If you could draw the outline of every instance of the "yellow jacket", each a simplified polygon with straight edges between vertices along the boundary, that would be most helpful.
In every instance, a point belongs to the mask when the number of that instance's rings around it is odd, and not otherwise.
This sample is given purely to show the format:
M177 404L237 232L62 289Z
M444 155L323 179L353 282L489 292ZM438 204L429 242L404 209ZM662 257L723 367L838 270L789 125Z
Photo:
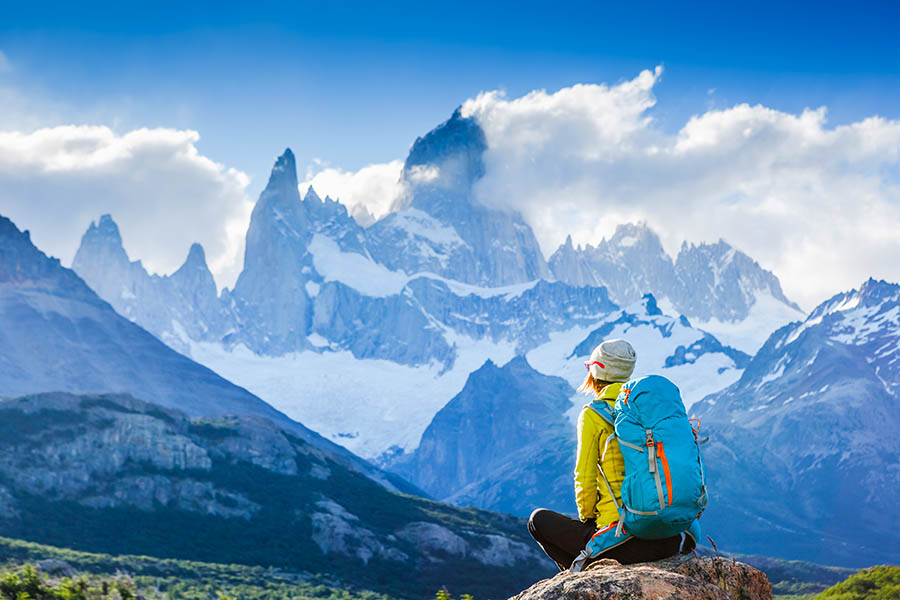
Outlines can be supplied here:
M598 464L607 438L614 433L613 427L605 421L591 408L585 406L580 413L577 424L577 454L575 472L575 495L579 518L583 520L594 517L599 528L618 520L618 511L600 475ZM621 488L625 470L624 461L617 440L611 440L603 465L603 469L616 496L616 502L620 503ZM604 399L612 405L618 395L623 383L614 383L602 388L597 400Z

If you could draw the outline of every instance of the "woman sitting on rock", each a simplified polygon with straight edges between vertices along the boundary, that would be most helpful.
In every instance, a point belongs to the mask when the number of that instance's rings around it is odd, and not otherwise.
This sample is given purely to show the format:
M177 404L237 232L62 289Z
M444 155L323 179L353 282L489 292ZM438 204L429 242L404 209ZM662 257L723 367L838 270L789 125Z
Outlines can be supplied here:
M532 536L562 571L569 569L575 559L595 534L615 531L619 518L617 506L621 504L621 488L625 473L624 461L617 440L610 444L604 458L602 467L616 500L611 497L599 473L601 455L608 437L614 433L613 427L586 405L580 413L577 424L577 455L575 471L575 497L580 521L547 509L537 509L530 516L528 528ZM623 339L605 340L594 349L586 365L588 373L579 390L613 406L622 386L631 376L635 365L636 355L632 345ZM679 536L651 540L627 536L591 559L612 558L623 564L654 561L673 556L679 552L681 540Z

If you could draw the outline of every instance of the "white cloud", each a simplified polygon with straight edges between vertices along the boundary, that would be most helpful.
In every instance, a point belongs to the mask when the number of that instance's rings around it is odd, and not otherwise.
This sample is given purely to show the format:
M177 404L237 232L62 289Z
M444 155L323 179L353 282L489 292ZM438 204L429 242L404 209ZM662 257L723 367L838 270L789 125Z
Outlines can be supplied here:
M170 273L183 263L192 242L202 242L219 285L233 285L242 263L244 238L253 204L246 194L248 179L244 173L225 167L200 154L196 146L199 137L196 132L167 129L140 129L121 134L100 126L59 126L26 133L15 131L0 132L0 213L11 218L21 228L30 229L35 244L49 254L62 258L63 264L70 264L82 234L92 220L107 212L118 222L129 256L141 259L151 272Z
M12 64L7 57L3 51L0 51L0 73L11 72L13 69Z
M329 167L318 161L307 170L305 180L300 185L301 195L311 185L321 197L329 196L333 199L340 200L355 216L367 213L377 219L389 212L393 203L403 192L403 186L399 180L403 165L403 160L395 160L388 163L379 163L368 165L357 171L347 171L337 168Z
M622 222L645 220L660 233L668 250L674 254L682 240L698 242L724 238L778 274L788 295L808 308L835 291L856 286L869 275L900 282L900 121L873 117L839 127L828 126L824 107L795 114L745 104L699 113L674 134L665 133L653 122L654 88L663 72L658 68L614 86L579 84L555 92L537 91L513 100L498 92L486 92L464 103L463 113L477 117L487 135L486 174L475 190L483 203L522 210L549 256L570 232L577 243L596 243ZM216 163L198 153L196 132L156 129L117 134L105 127L54 127L26 133L0 132L0 211L32 231L36 243L68 264L89 221L110 211L120 224L128 251L156 272L170 272L181 263L192 241L202 241L219 285L231 285L239 269L252 200L246 196L247 176ZM345 203L354 215L384 216L406 192L400 178L403 162L397 160L348 171L316 162L307 172L300 192L308 186ZM408 177L426 180L444 175L426 168ZM28 125L6 124L7 129L28 130Z
M855 286L870 275L900 281L900 192L897 175L900 164L900 122L873 117L846 126L828 127L825 108L794 114L744 104L695 116L675 135L664 134L647 113L656 101L652 91L662 72L659 68L615 86L577 85L551 93L537 91L510 101L498 92L484 93L464 104L464 114L475 116L484 127L488 143L485 177L478 183L477 196L487 204L520 209L534 227L545 252L550 255L570 232L577 243L596 243L622 222L643 219L660 232L669 251L675 252L680 241L714 241L722 237L775 271L789 295L808 307L838 290Z

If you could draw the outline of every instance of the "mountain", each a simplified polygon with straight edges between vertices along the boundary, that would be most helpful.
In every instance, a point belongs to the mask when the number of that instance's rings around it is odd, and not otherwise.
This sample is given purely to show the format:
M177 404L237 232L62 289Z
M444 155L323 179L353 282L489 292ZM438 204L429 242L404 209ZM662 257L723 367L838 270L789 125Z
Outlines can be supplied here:
M487 287L495 287L549 278L549 271L531 227L516 213L489 208L475 200L474 186L485 173L483 157L487 144L484 132L474 118L462 116L458 108L450 119L415 141L405 162L401 177L406 193L391 213L368 229L373 257L391 269L411 274L429 272L461 282Z
M546 446L547 437L560 430L568 431L570 424L564 414L569 407L574 391L563 378L544 376L533 369L524 357L516 357L501 368L489 361L470 375L463 390L438 412L424 433L419 446L406 464L401 463L395 470L417 480L418 485L436 497L444 498L474 482L494 473L519 452L523 445Z
M820 562L853 566L900 560L900 538L892 525L900 522L900 513L894 500L900 492L900 395L900 286L870 279L857 290L839 294L817 307L803 322L793 323L774 332L735 384L693 406L691 413L700 418L712 442L705 449L711 492L710 508L703 521L720 544L744 551L773 553Z
M9 219L0 216L0 396L8 397L51 391L90 393L102 391L125 393L166 407L180 410L191 416L212 416L228 414L255 415L271 419L305 441L333 455L333 459L388 486L413 491L405 482L394 481L364 461L289 418L256 396L224 379L209 369L174 351L148 332L116 313L111 306L101 299L71 270L62 267L57 259L48 257L33 245L27 232L20 232ZM110 234L113 230L107 222L100 223ZM174 274L170 281L180 281Z
M208 268L202 246L196 243L192 245L184 264L170 276L150 275L139 261L130 261L124 248L119 229L108 213L89 226L74 257L72 268L99 296L110 302L117 312L151 331L169 346L184 353L189 349L184 339L217 339L224 335L231 323L228 313L220 303L214 278Z
M682 387L690 398L700 397L734 381L737 363L721 351L694 362L687 348L708 331L720 346L753 352L767 334L799 314L782 295L777 280L742 254L722 244L684 249L675 262L665 253L657 235L644 225L625 225L596 248L574 248L570 240L546 263L528 224L517 213L490 208L474 193L485 172L486 137L478 122L455 111L452 117L413 143L401 174L402 195L388 215L364 228L341 203L298 188L294 154L288 148L277 160L251 216L243 269L233 290L225 289L212 301L208 276L202 275L194 250L190 283L174 285L173 276L153 277L128 259L117 231L104 244L94 243L95 229L114 229L111 218L89 228L74 266L118 310L180 352L209 367L332 440L369 459L388 459L413 450L434 415L462 389L469 374L489 359L499 365L524 354L538 371L576 383L580 366L571 355L574 346L622 306L630 306L652 290L666 314L689 313L692 341L686 345ZM649 351L660 369L675 347L668 342ZM708 374L704 363L721 359L721 373ZM191 298L197 298L198 308L191 314Z
M682 387L686 403L691 404L710 391L718 390L737 379L750 357L720 343L712 335L693 329L687 319L664 315L649 294L639 302L612 313L586 331L573 331L574 336L561 336L500 367L489 361L469 376L461 392L451 399L434 417L423 434L419 445L413 452L389 457L384 465L407 478L436 498L462 506L473 506L525 516L538 506L572 514L575 510L572 473L576 446L575 418L589 398L575 394L574 388L585 375L584 362L598 342L611 337L625 337L635 346L638 359L635 376L655 372L665 375ZM548 367L558 377L541 372Z
M591 325L616 308L603 288L574 286L543 280L493 288L470 285L431 274L408 276L378 263L365 251L363 233L338 202L320 200L311 189L303 200L283 197L293 190L293 157L286 152L280 159L252 216L245 265L234 291L224 290L218 303L229 332L216 340L210 327L193 336L201 328L181 326L183 311L174 310L165 318L146 318L150 311L131 313L138 324L149 327L161 340L178 339L172 346L248 389L289 414L366 457L375 457L392 447L407 448L415 445L434 413L461 388L468 374L489 358L505 361L550 340L553 332ZM105 268L104 253L91 261L93 225L85 235L76 265L88 275L116 277L116 272ZM349 390L334 383L341 373L351 371L365 384ZM119 303L119 284L115 279L94 284L112 294L111 301ZM360 402L372 409L378 419L357 410ZM164 284L167 278L151 278L139 265L141 277ZM119 255L126 256L119 237L115 237ZM179 298L172 297L171 306L179 307ZM286 176L291 185L279 183ZM100 219L108 227L112 219ZM165 300L152 305L165 307Z
M443 586L485 597L506 597L555 570L530 538L522 520L482 511L458 509L413 496L396 494L346 467L326 453L269 420L256 416L187 418L186 414L122 395L49 393L0 401L0 530L0 534L79 550L250 565L321 577L406 598L424 598Z
M745 254L721 240L714 244L683 244L674 261L664 250L657 234L644 224L619 225L610 240L603 239L596 247L589 244L575 248L570 237L549 259L549 266L555 278L576 285L594 285L607 287L613 300L621 305L635 303L644 293L652 293L674 313L683 314L727 343L746 352L755 352L772 330L802 316L800 308L785 297L777 278Z

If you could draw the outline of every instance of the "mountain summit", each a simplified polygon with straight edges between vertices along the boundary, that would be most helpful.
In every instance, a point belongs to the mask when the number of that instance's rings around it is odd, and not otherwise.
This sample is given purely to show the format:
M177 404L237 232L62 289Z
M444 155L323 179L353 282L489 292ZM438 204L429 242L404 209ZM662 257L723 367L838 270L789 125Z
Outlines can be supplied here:
M412 273L430 272L461 282L490 287L521 283L549 277L550 273L532 230L520 214L491 208L478 201L475 186L485 171L483 156L487 148L485 133L474 118L462 116L458 108L450 118L414 143L406 160L401 177L406 192L394 211L370 227L371 253L377 260L392 269Z
M704 526L718 541L741 545L741 551L759 553L779 548L783 555L828 564L861 565L900 560L900 538L895 528L886 525L900 520L896 499L900 493L900 437L900 365L900 286L870 279L858 289L837 295L820 305L802 322L792 323L773 333L748 366L738 382L691 408L708 429L711 441L706 454L712 495ZM748 515L741 530L730 526L734 515Z

